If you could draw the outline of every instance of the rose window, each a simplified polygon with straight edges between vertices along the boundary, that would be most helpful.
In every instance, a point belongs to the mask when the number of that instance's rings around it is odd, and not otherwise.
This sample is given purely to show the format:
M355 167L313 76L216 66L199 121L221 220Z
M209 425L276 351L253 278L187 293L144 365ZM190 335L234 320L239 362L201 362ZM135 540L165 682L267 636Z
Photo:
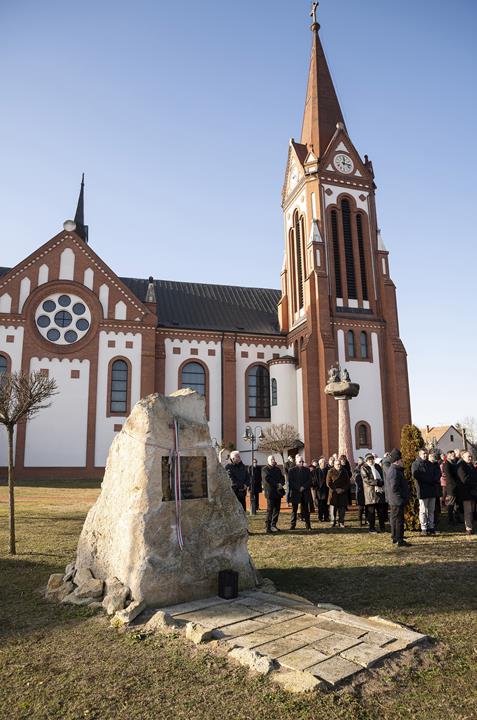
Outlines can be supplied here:
M91 326L91 312L82 299L76 295L55 293L41 302L36 311L35 316L36 325L41 335L46 339L56 344L63 345L72 344L83 338Z

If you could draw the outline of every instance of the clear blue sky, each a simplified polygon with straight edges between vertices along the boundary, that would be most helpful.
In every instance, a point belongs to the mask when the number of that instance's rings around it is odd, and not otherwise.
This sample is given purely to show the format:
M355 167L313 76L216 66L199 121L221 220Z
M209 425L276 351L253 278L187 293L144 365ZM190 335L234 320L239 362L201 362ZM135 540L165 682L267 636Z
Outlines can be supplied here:
M48 0L0 1L1 172L0 177L0 265L12 266L61 229L63 221L74 213L81 173L86 172L86 211L91 245L119 275L274 287L278 287L283 248L280 196L289 138L300 135L311 38L307 0L261 0L184 2L104 0L77 3ZM398 291L401 334L408 351L414 421L434 425L477 414L476 243L476 59L477 3L473 0L322 0L319 11L322 38L352 140L362 154L368 153L376 171L378 214Z

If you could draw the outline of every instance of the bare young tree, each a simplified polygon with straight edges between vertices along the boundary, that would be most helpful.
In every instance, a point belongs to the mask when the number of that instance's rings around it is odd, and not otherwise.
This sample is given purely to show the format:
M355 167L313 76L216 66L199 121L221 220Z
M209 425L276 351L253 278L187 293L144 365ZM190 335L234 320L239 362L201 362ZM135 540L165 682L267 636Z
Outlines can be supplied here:
M8 477L9 499L9 554L16 554L15 516L14 495L14 461L13 456L14 434L15 428L18 423L26 421L51 404L47 402L57 391L57 386L54 379L50 379L40 371L31 373L3 373L0 377L0 424L4 425L7 433L8 445Z
M266 452L276 453L281 455L284 465L285 463L287 451L298 446L302 446L302 442L299 438L298 432L294 426L284 423L279 424L273 424L263 431L263 436L258 446L258 450Z

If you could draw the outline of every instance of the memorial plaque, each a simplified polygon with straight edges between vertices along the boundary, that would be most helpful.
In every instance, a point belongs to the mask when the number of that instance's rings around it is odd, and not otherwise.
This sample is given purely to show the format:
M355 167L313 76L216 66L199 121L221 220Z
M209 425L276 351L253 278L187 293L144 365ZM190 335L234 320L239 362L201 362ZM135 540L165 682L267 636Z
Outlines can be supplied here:
M192 457L180 457L180 477L181 499L185 500L189 499L208 498L207 473L207 460L205 456L196 456ZM163 501L175 501L174 470L175 458L169 465L169 456L162 456L162 477Z

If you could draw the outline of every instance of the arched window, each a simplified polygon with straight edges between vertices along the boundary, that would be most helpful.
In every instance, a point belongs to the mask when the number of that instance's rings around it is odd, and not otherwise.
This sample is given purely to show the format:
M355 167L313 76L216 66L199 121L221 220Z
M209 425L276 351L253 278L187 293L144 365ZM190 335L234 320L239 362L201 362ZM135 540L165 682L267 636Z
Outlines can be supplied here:
M353 330L349 330L348 333L347 340L348 338L348 357L351 359L356 357L355 338Z
M348 299L357 299L356 277L351 224L351 214L350 203L345 197L341 202L342 220L343 234L345 254L345 260L347 283Z
M247 370L247 389L248 411L248 417L252 419L270 420L270 379L268 369L262 365L254 365Z
M277 385L277 381L274 377L271 382L272 398L272 406L277 406L278 404Z
M298 211L295 211L294 216L293 230L296 267L296 306L298 311L304 307L304 300L303 279L304 275L303 266L303 244L304 228L303 217L299 217Z
M363 219L361 213L356 216L357 231L359 254L360 266L361 280L362 292L363 300L369 300L368 293L365 257L364 246L363 223Z
M361 448L370 449L372 446L371 429L368 423L364 421L360 421L356 424L355 431L356 449L363 449Z
M364 359L368 358L368 340L367 333L363 331L360 334L360 354L362 359Z
M127 362L121 359L113 360L111 365L110 388L110 395L109 410L111 414L127 415L128 411L129 377L129 367Z
M336 210L331 211L331 223L333 247L333 254L335 270L335 274L336 296L342 298L343 294L341 275L340 258L339 238L338 231L338 223Z
M194 362L187 362L182 368L180 382L180 388L189 388L196 391L202 396L206 396L206 375L204 367L200 363Z
M8 365L7 358L3 355L0 354L0 375L6 374L8 369Z

